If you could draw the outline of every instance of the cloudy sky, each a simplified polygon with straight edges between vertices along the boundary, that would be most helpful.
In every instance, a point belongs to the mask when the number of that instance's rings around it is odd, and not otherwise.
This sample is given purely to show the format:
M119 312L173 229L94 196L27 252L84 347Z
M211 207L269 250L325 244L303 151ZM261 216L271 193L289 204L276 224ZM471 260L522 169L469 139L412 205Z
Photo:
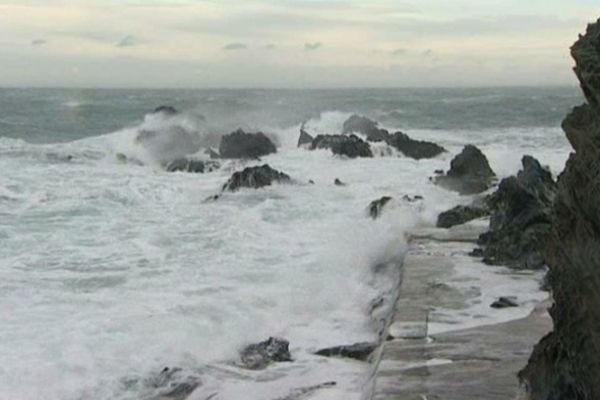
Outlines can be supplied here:
M408 86L469 86L574 84L568 48L588 23L600 17L600 0L225 0L0 0L0 86L103 87L373 87Z

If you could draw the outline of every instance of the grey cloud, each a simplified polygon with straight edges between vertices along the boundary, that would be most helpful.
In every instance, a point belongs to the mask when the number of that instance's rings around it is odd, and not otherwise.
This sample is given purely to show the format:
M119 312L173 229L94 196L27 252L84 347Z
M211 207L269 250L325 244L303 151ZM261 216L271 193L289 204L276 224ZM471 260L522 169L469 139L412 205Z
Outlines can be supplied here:
M305 43L304 47L305 51L313 51L318 49L322 47L322 43L320 42L315 42L313 43Z
M36 40L32 40L31 45L34 46L41 46L47 44L47 41L43 39L34 39Z
M246 44L242 43L230 43L223 46L223 50L228 50L226 51L233 50L243 50L248 48L248 46Z
M116 43L116 47L121 47L121 48L134 46L138 44L138 40L134 37L132 35L128 35L124 37L121 40Z

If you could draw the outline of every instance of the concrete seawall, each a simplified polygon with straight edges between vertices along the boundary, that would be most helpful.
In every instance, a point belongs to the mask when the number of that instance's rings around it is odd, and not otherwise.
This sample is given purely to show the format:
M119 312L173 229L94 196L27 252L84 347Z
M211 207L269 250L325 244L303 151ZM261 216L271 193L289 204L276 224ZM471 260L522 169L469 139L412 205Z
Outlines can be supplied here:
M365 398L377 400L430 400L437 399L454 400L479 399L507 400L518 398L520 390L516 374L525 365L535 343L551 329L551 321L546 311L549 304L543 300L544 294L538 293L513 310L495 310L484 304L487 315L472 313L472 304L488 298L482 295L484 289L456 271L468 262L475 268L496 268L480 264L466 254L474 247L473 243L485 225L481 222L448 230L433 229L413 232L402 270L402 282L393 315L387 329L389 338L374 355L373 375ZM528 280L531 288L540 274L497 269L484 271L499 275L504 281L512 279L522 283ZM449 315L460 316L454 321ZM445 314L440 309L452 311Z

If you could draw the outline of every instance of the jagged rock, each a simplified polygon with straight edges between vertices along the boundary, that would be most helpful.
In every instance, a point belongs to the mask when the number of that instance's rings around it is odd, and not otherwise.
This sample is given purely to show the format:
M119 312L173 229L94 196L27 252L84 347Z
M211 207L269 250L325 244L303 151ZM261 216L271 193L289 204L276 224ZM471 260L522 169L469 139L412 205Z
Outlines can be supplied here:
M369 144L355 135L318 135L312 142L310 146L310 150L319 149L331 149L332 153L338 155L343 155L351 158L362 157L373 157Z
M284 339L271 337L267 340L256 344L252 344L244 348L241 353L241 360L244 367L250 369L265 369L270 363L277 362L287 362L292 361L291 355L289 351L289 342Z
M219 153L222 158L248 158L255 159L269 154L276 153L276 147L268 137L263 132L251 133L246 133L241 129L238 130L228 135L223 136L219 148Z
M449 228L453 226L460 225L475 219L488 215L490 212L488 208L473 205L467 206L463 205L459 205L447 211L440 213L437 220L436 226L440 228Z
M300 147L306 145L310 145L314 139L314 138L303 129L300 130L300 135L298 141L297 147Z
M383 208L388 202L392 200L392 197L388 196L384 196L379 199L372 201L368 207L368 213L371 218L376 219L380 216Z
M235 191L243 187L252 188L259 188L271 185L274 182L286 183L291 181L291 178L286 174L278 171L265 164L266 165L245 168L243 171L235 172L222 188L223 191Z
M219 164L215 162L182 158L173 161L169 163L165 166L166 171L171 172L183 172L198 173L211 172L219 168Z
M396 132L387 139L387 143L401 152L406 156L411 158L418 159L433 158L446 151L443 147L433 142L417 140L412 139L404 133L400 132Z
M463 148L463 151L452 160L450 169L446 175L437 176L434 182L447 189L453 190L465 195L480 193L489 189L492 185L495 178L495 174L491 168L485 155L474 145L468 145Z
M172 106L162 105L154 109L153 113L156 114L161 113L170 116L178 114L178 111Z
M390 136L388 131L378 128L378 123L365 117L354 114L347 120L343 123L343 134L359 133L366 136L367 141L378 142L382 141L387 142Z
M541 340L535 348L527 366L519 375L531 400L591 400L600 399L600 279L600 176L600 20L594 24L589 25L585 36L581 36L570 51L576 62L575 72L581 84L587 103L574 109L563 122L563 129L574 150L558 180L558 186L551 214L552 226L547 238L544 255L549 267L548 279L555 302L550 311L554 326L553 331Z
M549 171L541 167L538 161L530 156L524 156L522 160L523 168L517 175L502 180L496 192L490 196L488 202L492 211L490 221L489 231L480 236L478 242L483 248L484 262L493 265L506 265L519 269L538 269L544 266L545 262L542 250L551 226L551 207L556 189L556 185Z
M515 302L512 298L506 297L500 297L499 299L493 302L490 306L491 308L502 309L500 308L505 308L518 307L518 303Z
M369 357L378 346L377 343L362 342L364 343L358 343L351 345L345 345L326 348L319 350L315 353L317 355L331 357L339 357L350 358L362 361L367 361Z

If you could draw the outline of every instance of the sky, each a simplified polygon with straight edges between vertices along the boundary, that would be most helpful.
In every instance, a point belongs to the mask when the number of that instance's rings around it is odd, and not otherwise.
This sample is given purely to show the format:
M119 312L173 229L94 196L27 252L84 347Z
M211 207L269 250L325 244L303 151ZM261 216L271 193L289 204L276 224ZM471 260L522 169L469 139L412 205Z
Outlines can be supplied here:
M189 0L0 0L0 86L55 87L238 88L430 87L532 85L575 85L569 48L588 23L600 18L600 0Z

